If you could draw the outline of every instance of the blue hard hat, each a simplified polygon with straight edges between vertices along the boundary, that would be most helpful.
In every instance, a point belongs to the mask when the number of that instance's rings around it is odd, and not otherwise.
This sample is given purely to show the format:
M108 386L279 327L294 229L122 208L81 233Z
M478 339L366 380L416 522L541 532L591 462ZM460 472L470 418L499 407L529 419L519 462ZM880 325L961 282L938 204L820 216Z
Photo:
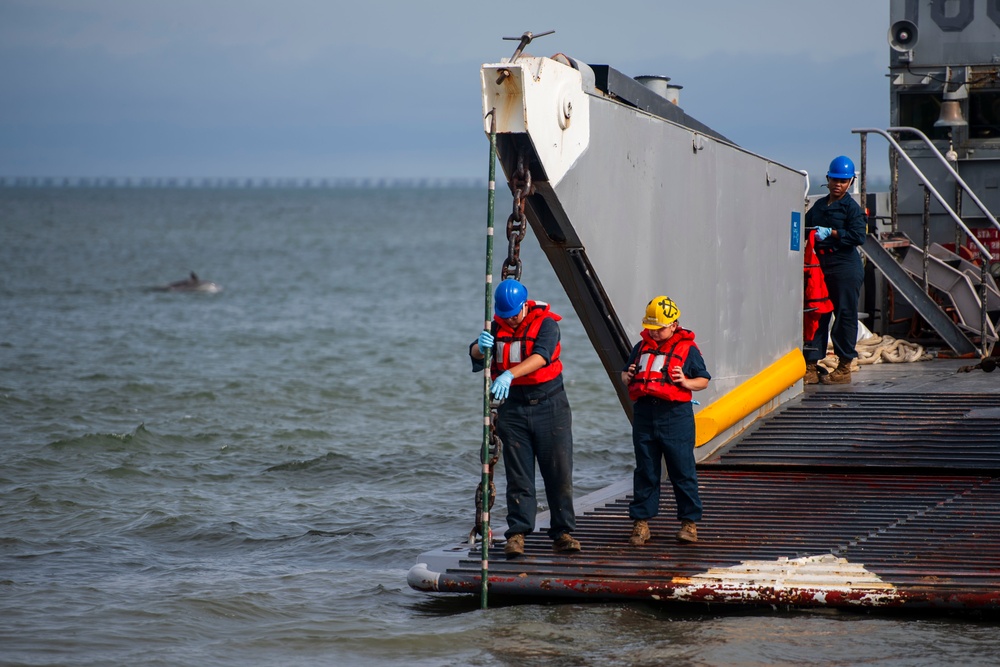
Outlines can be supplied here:
M853 179L855 176L855 167L853 162L849 157L841 155L835 158L831 161L827 175L828 178L841 179Z
M518 314L527 300L528 293L527 290L521 283L514 279L509 278L502 281L497 287L495 293L495 314L501 318L508 318L513 317Z

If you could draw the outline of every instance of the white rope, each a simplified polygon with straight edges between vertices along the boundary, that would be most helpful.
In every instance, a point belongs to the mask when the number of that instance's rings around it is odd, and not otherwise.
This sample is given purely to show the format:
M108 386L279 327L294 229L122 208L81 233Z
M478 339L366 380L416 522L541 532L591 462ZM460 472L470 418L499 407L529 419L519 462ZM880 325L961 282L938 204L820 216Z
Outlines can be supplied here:
M880 363L884 361L892 363L905 363L930 360L934 356L924 350L923 346L900 339L896 339L890 336L879 336L875 335L856 344L860 356L862 350L870 351L866 358L871 358L870 362L864 360L860 363Z
M906 363L930 360L933 356L925 351L923 346L890 336L880 336L876 334L871 335L856 342L856 349L859 357L851 362L851 370L856 371L862 365L885 363ZM838 357L832 353L832 343L828 348L828 353L825 359L819 361L818 365L822 366L831 372L838 366Z

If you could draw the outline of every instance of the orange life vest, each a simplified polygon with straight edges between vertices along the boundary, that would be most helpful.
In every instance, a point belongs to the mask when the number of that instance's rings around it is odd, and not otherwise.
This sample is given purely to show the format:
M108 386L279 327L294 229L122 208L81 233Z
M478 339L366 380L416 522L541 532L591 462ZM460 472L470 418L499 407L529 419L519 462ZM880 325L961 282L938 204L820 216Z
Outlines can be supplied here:
M833 305L830 300L824 276L818 260L814 245L815 230L811 230L807 235L804 251L804 296L803 335L805 341L811 341L817 332L821 315L833 311Z
M636 357L637 371L628 386L630 400L635 401L643 396L651 396L669 401L688 402L692 399L692 392L674 383L670 376L673 368L683 367L691 348L696 346L694 333L679 327L670 338L660 343L655 342L646 328L641 333L641 344Z
M503 319L493 317L496 325L494 354L491 365L491 375L494 379L504 372L519 364L533 354L533 348L539 331L545 319L551 319L557 322L563 318L551 310L548 303L529 300L527 304L528 308L526 315L516 329L511 328ZM511 385L535 385L552 380L559 376L562 370L562 364L560 360L561 343L557 343L548 364L525 376L515 378Z

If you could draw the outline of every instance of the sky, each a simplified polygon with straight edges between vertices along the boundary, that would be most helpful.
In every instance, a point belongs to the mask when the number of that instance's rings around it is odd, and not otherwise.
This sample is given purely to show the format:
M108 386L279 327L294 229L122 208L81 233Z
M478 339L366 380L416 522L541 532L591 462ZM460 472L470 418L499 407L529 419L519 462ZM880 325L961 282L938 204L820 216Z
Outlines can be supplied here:
M485 179L488 173L488 142L483 132L479 67L512 55L517 43L502 38L555 30L527 47L531 55L565 54L590 64L607 64L630 76L660 74L682 86L680 104L686 112L746 149L823 179L830 159L842 153L858 159L860 142L852 127L888 127L888 0L692 0L543 2L458 0L271 0L0 0L0 177L141 178L320 178ZM887 173L885 148L874 135L869 145L871 175Z

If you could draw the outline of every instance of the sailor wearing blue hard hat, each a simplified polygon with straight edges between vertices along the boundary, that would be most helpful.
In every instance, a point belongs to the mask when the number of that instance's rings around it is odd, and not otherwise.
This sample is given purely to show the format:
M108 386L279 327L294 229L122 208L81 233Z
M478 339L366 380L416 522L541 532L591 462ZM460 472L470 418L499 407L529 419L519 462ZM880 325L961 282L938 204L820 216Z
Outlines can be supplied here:
M571 534L576 527L572 493L572 418L569 402L563 387L559 317L545 302L529 300L527 288L516 279L504 279L495 290L494 317L490 330L484 330L469 348L474 373L484 369L485 352L491 351L491 394L502 402L497 409L496 430L504 449L502 458L506 475L507 522L505 554L508 559L524 554L524 537L534 531L537 503L535 496L535 462L543 477L550 518L548 533L556 553L580 552L580 544Z
M499 284L495 292L495 296L494 311L497 317L504 319L513 317L521 311L526 303L528 293L526 288L518 281L514 279L506 279Z
M856 173L853 161L849 157L841 155L835 158L831 161L827 174L827 179L848 180L848 186L855 177Z
M806 230L815 232L813 239L820 266L833 307L833 312L821 315L817 332L812 341L808 341L804 347L806 365L805 384L849 384L851 380L851 362L857 358L856 346L858 327L858 302L863 281L863 266L857 248L864 243L866 232L866 217L861 207L848 193L855 176L855 165L849 157L841 155L831 161L827 174L828 196L814 202L806 214ZM820 376L818 362L826 356L828 341L832 341L838 364L835 371Z

